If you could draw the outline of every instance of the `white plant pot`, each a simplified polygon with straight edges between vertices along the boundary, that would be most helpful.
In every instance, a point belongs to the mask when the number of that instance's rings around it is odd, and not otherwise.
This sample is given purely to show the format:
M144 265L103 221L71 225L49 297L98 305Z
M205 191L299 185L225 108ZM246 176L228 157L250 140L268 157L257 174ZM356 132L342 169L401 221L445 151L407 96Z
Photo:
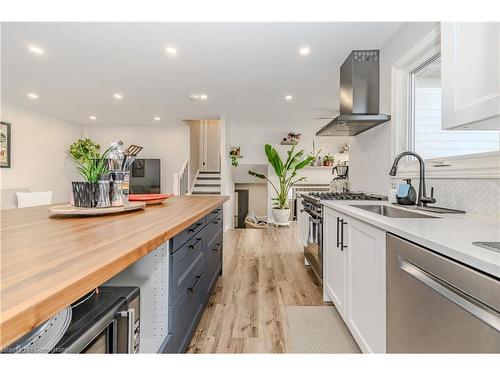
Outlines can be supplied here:
M276 225L289 225L290 213L290 208L284 209L273 208L273 214L274 220Z

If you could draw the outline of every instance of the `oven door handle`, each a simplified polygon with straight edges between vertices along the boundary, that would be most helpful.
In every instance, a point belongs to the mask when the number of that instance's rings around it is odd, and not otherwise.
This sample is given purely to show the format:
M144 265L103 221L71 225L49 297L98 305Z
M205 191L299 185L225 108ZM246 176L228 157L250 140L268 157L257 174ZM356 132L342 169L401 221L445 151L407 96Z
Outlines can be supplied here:
M133 308L129 308L125 311L121 311L118 313L120 317L126 318L127 320L127 353L130 354L135 352L134 345L134 335L135 313L135 309Z
M453 303L457 305L471 314L500 333L500 313L473 297L438 277L414 264L401 256L398 256L399 265L400 269L404 271L422 283Z

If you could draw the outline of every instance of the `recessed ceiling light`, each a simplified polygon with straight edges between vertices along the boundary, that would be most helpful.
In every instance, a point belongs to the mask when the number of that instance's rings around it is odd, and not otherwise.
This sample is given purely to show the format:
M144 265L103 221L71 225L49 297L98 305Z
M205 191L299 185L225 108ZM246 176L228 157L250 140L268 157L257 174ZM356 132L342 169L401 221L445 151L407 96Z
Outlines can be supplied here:
M39 98L38 94L34 93L28 93L27 95L30 99L34 99L35 100Z
M38 55L42 55L44 54L44 50L42 48L32 45L31 45L27 47L30 51L31 52Z
M157 116L155 117L154 118L155 121L160 121L161 119L161 118Z
M294 98L293 97L292 95L286 95L285 98L285 100L290 101Z
M190 100L199 102L198 101L202 100L204 101L208 99L208 96L205 94L189 94L188 97Z
M310 47L306 46L302 47L299 50L300 55L305 56L309 55L310 53Z
M170 47L166 47L166 52L170 55L177 55L177 49L174 47L168 46Z
M123 99L123 98L122 94L118 93L116 93L112 96L116 99L119 100Z
M96 117L97 116L91 115L89 117L90 120L95 120L98 118Z

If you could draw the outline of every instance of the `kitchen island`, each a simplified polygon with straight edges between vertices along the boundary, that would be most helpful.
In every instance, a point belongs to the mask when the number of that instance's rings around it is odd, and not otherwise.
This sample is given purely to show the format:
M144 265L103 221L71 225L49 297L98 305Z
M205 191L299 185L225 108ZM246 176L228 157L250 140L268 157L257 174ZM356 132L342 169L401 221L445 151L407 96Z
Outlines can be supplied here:
M88 218L49 218L47 206L2 211L1 226L1 280L0 347L4 347L49 318L63 308L113 277L222 205L229 198L222 196L191 196L187 197L173 197L158 206L148 206L143 210L123 214Z

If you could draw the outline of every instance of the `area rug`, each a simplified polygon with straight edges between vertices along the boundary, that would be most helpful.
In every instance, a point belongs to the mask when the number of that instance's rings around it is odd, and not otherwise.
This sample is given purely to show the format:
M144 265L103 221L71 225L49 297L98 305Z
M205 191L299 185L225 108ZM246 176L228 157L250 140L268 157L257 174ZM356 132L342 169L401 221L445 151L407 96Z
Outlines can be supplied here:
M333 306L288 306L286 309L290 331L295 353L330 353L334 354L357 353L361 352L358 346L338 312Z

